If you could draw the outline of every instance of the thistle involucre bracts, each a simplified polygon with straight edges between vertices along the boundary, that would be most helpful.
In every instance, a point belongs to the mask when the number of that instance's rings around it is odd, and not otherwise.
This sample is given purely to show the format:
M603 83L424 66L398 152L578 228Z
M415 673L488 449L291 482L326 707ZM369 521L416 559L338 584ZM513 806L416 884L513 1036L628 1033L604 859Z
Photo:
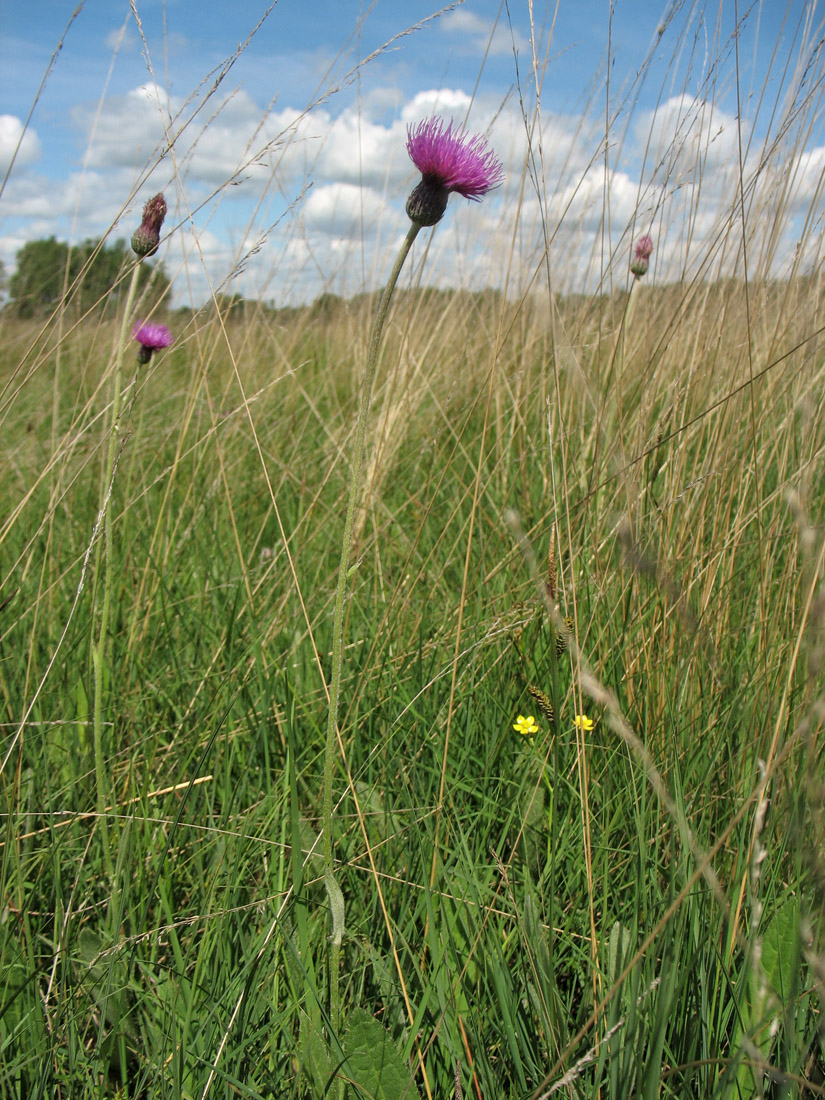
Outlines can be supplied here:
M161 226L167 211L167 205L162 193L159 193L145 203L141 225L132 236L131 243L132 250L141 258L153 255L157 250L159 243Z

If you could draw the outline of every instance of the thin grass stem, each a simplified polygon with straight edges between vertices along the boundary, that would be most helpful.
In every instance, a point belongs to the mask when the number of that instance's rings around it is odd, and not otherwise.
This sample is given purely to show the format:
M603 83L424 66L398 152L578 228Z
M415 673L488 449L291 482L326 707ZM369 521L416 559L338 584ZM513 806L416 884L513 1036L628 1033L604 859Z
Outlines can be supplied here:
M108 828L106 808L111 800L103 743L104 672L110 608L113 567L111 525L111 501L117 457L120 444L121 378L124 353L129 334L130 319L139 278L140 262L134 264L125 306L117 348L114 372L111 425L102 488L100 515L102 519L103 551L103 589L97 642L93 644L92 652L94 684L93 723L93 747L97 809L99 816L106 872L111 881L114 872ZM95 556L95 576L98 575L101 558L101 544L98 540Z
M413 223L404 239L381 298L371 335L361 397L350 477L349 493L339 569L333 622L332 667L325 750L323 800L323 848L326 886L333 912L340 904L340 891L334 883L332 822L333 814L332 786L336 753L337 718L340 701L344 626L344 608L349 577L349 564L355 515L359 494L367 424L382 335L392 296L403 266L420 228L417 224ZM339 996L338 967L342 930L334 928L330 954L330 1015L335 1027L339 1021Z

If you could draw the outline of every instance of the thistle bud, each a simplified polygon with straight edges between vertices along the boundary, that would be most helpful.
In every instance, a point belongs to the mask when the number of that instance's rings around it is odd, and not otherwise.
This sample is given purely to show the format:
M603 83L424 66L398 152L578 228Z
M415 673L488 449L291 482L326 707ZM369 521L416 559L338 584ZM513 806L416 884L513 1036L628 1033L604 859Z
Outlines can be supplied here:
M167 205L162 193L159 193L145 203L140 227L134 233L131 240L131 248L139 257L143 258L153 255L157 250L160 237L160 230L167 211Z
M630 267L630 271L637 279L643 277L647 272L649 268L649 259L652 253L654 246L652 238L646 234L639 238L634 247L634 255Z

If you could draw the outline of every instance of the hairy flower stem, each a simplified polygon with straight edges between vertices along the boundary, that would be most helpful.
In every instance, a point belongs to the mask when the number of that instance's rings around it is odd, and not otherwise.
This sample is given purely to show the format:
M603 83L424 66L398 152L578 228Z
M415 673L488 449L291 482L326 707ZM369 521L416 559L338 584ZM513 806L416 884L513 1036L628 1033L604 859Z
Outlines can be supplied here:
M370 339L355 438L355 449L351 466L349 493L334 609L331 676L325 754L323 797L323 849L327 890L334 916L340 895L334 896L337 885L331 887L330 880L334 883L332 822L333 814L333 779L336 756L337 721L340 699L344 630L344 615L355 514L358 502L367 424L382 334L392 296L400 273L420 226L412 224L398 254L381 298ZM330 1017L336 1029L339 1022L339 966L340 946L343 927L338 928L334 920L330 956Z
M104 673L113 570L111 528L111 501L115 469L120 442L121 381L123 357L129 338L130 317L138 283L140 264L135 263L125 305L114 370L111 425L98 519L97 542L95 553L95 578L99 575L101 556L101 526L103 549L103 588L98 637L92 648L94 683L93 724L93 747L96 785L96 806L102 839L105 870L111 883L114 873L107 819L110 789L103 746Z

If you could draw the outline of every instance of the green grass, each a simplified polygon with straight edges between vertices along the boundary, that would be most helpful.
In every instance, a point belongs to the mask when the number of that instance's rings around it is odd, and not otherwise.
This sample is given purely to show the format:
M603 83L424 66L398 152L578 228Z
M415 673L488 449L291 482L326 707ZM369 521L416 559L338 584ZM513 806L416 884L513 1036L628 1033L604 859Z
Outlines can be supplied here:
M561 1095L590 1096L801 1096L800 1080L820 1080L822 841L820 767L823 364L814 338L822 299L814 283L787 309L794 288L748 288L765 299L764 333L751 332L755 382L747 384L742 287L637 290L619 387L610 359L622 303L559 304L578 368L570 370L540 309L488 296L398 300L371 423L371 489L359 530L347 625L335 847L346 905L341 1028L357 1005L382 1021L413 1068L421 1095L451 1095L458 1065L466 1096L542 1096L567 1072ZM2 1091L11 1096L322 1095L337 1044L327 1021L326 903L318 838L330 627L355 396L349 383L369 314L343 304L323 323L297 313L274 339L266 314L225 330L195 324L139 380L115 483L113 589L104 732L117 882L104 875L90 720L95 576L81 576L99 505L110 332L82 327L62 344L60 369L48 342L26 356L33 331L4 321L4 426L2 641L3 758ZM563 607L575 616L575 645L556 663L555 642L507 510L516 510L542 571L555 522ZM535 713L527 679L554 695L559 721L526 743L511 729L517 713ZM614 701L601 708L582 689L583 667ZM571 719L581 709L597 720L592 734L577 735ZM649 781L654 766L667 793L666 805ZM618 711L648 753L622 735ZM761 791L771 802L756 829Z

